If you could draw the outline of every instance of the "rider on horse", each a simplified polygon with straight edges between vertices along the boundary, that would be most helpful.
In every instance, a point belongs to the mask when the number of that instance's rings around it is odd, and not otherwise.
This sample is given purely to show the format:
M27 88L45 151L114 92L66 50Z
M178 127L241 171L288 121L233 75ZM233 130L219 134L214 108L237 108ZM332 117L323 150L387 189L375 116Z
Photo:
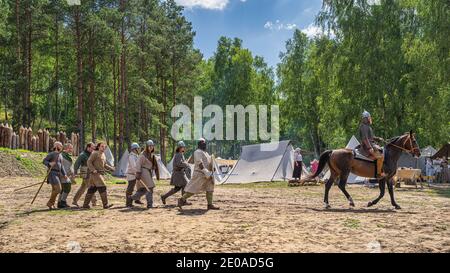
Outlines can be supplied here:
M374 137L373 130L371 127L372 123L372 118L370 112L364 111L362 115L362 120L361 124L359 128L359 132L361 143L361 151L363 155L371 159L376 160L376 174L377 178L382 178L386 176L383 172L383 168L384 156L381 147L374 142L377 141L383 141L383 139L375 136Z

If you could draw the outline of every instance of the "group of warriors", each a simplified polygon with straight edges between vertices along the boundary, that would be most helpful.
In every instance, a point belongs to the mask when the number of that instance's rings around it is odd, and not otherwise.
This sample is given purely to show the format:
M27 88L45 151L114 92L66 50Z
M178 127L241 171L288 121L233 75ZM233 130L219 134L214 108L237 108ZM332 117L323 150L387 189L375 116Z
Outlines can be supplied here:
M354 208L354 201L346 189L347 180L351 172L362 177L370 178L375 177L379 180L380 196L368 204L369 207L378 203L384 196L387 184L392 204L396 209L400 209L394 198L393 183L393 177L396 173L398 160L402 152L406 152L416 157L420 157L420 150L413 131L387 141L374 135L372 127L372 118L369 112L364 111L359 129L361 144L353 150L349 149L342 149L326 151L322 154L316 171L307 179L316 179L328 164L330 171L330 177L325 185L325 193L324 202L326 208L330 208L328 197L332 185L337 181L339 187ZM50 209L54 208L56 199L59 193L57 208L63 208L68 207L67 200L74 178L79 172L83 181L73 199L73 205L79 207L78 202L83 193L87 191L82 207L88 209L90 204L95 206L96 202L95 193L99 193L104 209L112 207L108 202L105 174L114 171L113 167L107 164L105 153L106 144L100 142L96 145L89 143L84 151L77 159L73 169L71 155L73 148L70 143L63 146L60 142L56 142L53 151L44 159L44 163L49 169L48 182L52 187L52 192L47 205ZM161 201L164 206L168 198L181 190L182 195L177 204L180 208L190 204L186 201L193 195L206 192L207 210L215 210L220 209L213 204L214 180L214 173L213 160L206 150L207 145L205 139L200 139L197 144L197 148L188 162L185 158L186 146L182 140L177 145L176 153L173 160L173 172L170 183L173 187L170 191L161 196ZM126 173L128 184L126 191L126 207L133 207L133 203L138 204L144 204L139 200L145 195L147 208L153 208L153 196L155 185L153 173L159 181L158 159L156 158L154 141L150 140L146 142L144 151L140 154L140 146L136 143L132 144ZM302 162L301 149L296 149L295 154L294 178L300 179L302 170ZM386 144L384 149L376 142L382 142ZM194 163L192 175L189 163Z
M60 142L56 142L52 151L44 158L43 163L48 169L47 183L51 185L52 191L47 205L49 209L70 207L67 203L67 198L75 181L75 177L79 175L83 180L73 198L72 205L80 208L78 202L87 190L82 208L88 210L91 206L96 206L97 200L95 195L98 191L104 210L114 206L108 202L106 179L105 174L114 171L114 167L108 164L105 156L106 144L101 142L96 144L90 142L74 163L71 155L74 147L70 144L64 145ZM161 197L161 201L164 206L169 197L181 191L182 195L178 200L177 205L180 209L184 206L191 204L186 201L194 195L206 192L207 210L216 210L220 209L213 204L214 180L214 171L213 160L206 150L207 146L206 140L202 138L197 142L197 149L190 159L194 165L192 174L189 162L185 158L186 146L183 141L178 142L176 152L173 161L173 172L170 182L173 188ZM125 207L132 208L135 204L144 205L140 198L145 197L147 209L154 208L153 201L153 196L156 185L154 178L160 180L158 163L158 159L155 153L155 143L151 140L146 142L144 150L140 153L140 146L136 143L132 143L126 172L127 188L125 194Z

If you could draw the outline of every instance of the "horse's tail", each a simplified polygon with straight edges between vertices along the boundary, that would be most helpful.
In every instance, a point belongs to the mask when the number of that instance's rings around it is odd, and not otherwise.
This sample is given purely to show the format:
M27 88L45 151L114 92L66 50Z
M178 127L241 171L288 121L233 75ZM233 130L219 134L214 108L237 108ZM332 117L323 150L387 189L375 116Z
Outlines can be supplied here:
M329 162L330 158L331 155L333 151L331 150L327 150L329 151L325 151L320 157L319 164L317 171L311 177L310 175L310 179L313 179L317 177L324 169L327 163Z

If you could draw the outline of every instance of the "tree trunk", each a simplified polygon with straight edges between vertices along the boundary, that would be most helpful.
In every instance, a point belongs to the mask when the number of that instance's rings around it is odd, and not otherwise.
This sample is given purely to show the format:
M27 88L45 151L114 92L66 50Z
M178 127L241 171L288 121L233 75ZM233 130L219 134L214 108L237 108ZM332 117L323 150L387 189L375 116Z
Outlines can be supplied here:
M82 152L82 148L85 144L84 125L84 101L83 82L82 75L83 65L81 47L81 43L80 20L80 13L79 6L75 6L75 15L74 13L75 20L76 42L77 66L77 90L78 88L77 97L78 101L77 116L77 125L80 136L80 152Z
M92 142L96 143L96 132L97 128L96 119L96 106L95 81L95 62L93 50L93 42L92 31L90 31L89 36L90 41L89 44L89 62L90 66L89 85L89 93L91 124L92 138Z
M31 92L32 60L32 30L33 32L32 25L32 13L30 3L27 8L28 33L27 44L28 57L27 66L27 73L26 100L26 124L29 126L31 122L31 111L32 113L31 104Z
M55 132L59 132L59 103L58 99L59 85L59 27L58 16L60 15L56 15L55 18L55 48L55 100L55 112L54 116L55 122Z
M126 62L125 57L126 59L125 53L126 49L125 38L125 0L120 0L120 12L122 13L121 30L121 38L122 50L120 58L120 76L119 107L119 158L123 155L124 132L125 127L124 125L125 119L124 114L125 108L124 108L126 100L126 77L125 68Z
M113 132L113 144L114 146L113 151L115 160L117 160L117 112L117 87L116 82L117 84L116 63L116 59L114 55L112 58L113 82L113 106L114 112L113 116L114 116L113 120L114 125Z
M21 38L20 12L20 0L16 0L15 3L16 28L17 41L16 50L16 57L18 65L18 70L16 71L17 75L16 77L17 81L15 85L15 94L24 94L24 90L21 90L23 87L21 83L23 81L19 79L23 72L21 67L22 63ZM24 101L22 96L19 96L19 101L18 99L17 107L13 107L17 110L16 111L15 115L17 115L17 120L19 120L19 123L24 120L22 116L24 113L23 109L25 105L24 106Z

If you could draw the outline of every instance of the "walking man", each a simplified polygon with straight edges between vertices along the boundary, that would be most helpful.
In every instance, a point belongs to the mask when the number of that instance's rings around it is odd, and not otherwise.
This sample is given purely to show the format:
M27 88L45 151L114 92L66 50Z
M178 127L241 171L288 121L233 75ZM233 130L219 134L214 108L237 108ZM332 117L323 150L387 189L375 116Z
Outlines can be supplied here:
M79 207L78 202L81 197L86 191L89 186L89 173L88 169L87 162L91 154L95 149L95 144L91 142L87 144L83 152L79 156L75 162L74 167L74 176L79 172L82 179L82 183L78 189L73 199L72 205ZM96 206L96 197L94 194L91 199L92 206Z
M51 210L55 208L55 202L57 197L61 192L61 179L68 179L65 171L63 165L63 159L61 153L63 149L63 146L61 142L55 142L54 144L53 151L48 154L43 161L43 164L49 168L50 172L48 176L47 183L51 185L52 189L50 197L47 203L48 208Z
M214 180L213 173L213 164L211 156L206 152L207 146L206 140L202 138L198 142L198 147L193 156L194 158L194 171L192 176L192 180L187 185L185 188L185 194L178 201L178 207L182 210L182 206L186 205L187 199L198 193L206 192L207 204L207 210L219 210L220 208L213 205Z
M104 153L107 146L101 142L97 144L96 150L92 153L87 162L88 170L89 168L90 177L89 184L90 186L88 190L84 201L83 208L90 208L89 205L94 194L98 191L100 195L104 210L114 206L108 203L107 193L107 189L104 176L108 170L109 171L113 172L114 168L106 163L106 157Z
M146 146L144 151L139 157L136 164L136 178L138 189L136 193L131 197L133 201L138 201L141 197L145 195L148 209L153 208L153 192L156 185L153 179L153 172L155 172L157 181L159 178L159 168L157 163L157 159L154 153L155 149L154 141L150 140L146 142Z
M189 181L190 175L190 167L188 163L185 159L184 154L186 151L186 146L184 142L180 141L177 145L176 153L173 160L173 172L171 178L170 185L175 187L165 194L161 196L162 203L166 206L166 199L173 195L181 190L184 196L184 189ZM186 175L189 174L189 178L188 175Z
M128 184L126 192L126 207L133 207L132 202L133 202L132 198L131 198L135 188L136 184L136 171L137 171L136 167L139 155L139 144L135 143L134 142L131 146L131 152L129 155L128 160L128 164L127 168L126 173Z
M73 161L71 155L73 152L73 145L69 143L64 145L64 149L62 153L61 154L63 158L63 167L66 173L67 177L67 179L63 178L61 181L61 185L62 189L60 194L59 196L58 205L57 203L58 208L65 208L69 207L67 204L67 198L71 190L71 186L74 180L73 163Z

